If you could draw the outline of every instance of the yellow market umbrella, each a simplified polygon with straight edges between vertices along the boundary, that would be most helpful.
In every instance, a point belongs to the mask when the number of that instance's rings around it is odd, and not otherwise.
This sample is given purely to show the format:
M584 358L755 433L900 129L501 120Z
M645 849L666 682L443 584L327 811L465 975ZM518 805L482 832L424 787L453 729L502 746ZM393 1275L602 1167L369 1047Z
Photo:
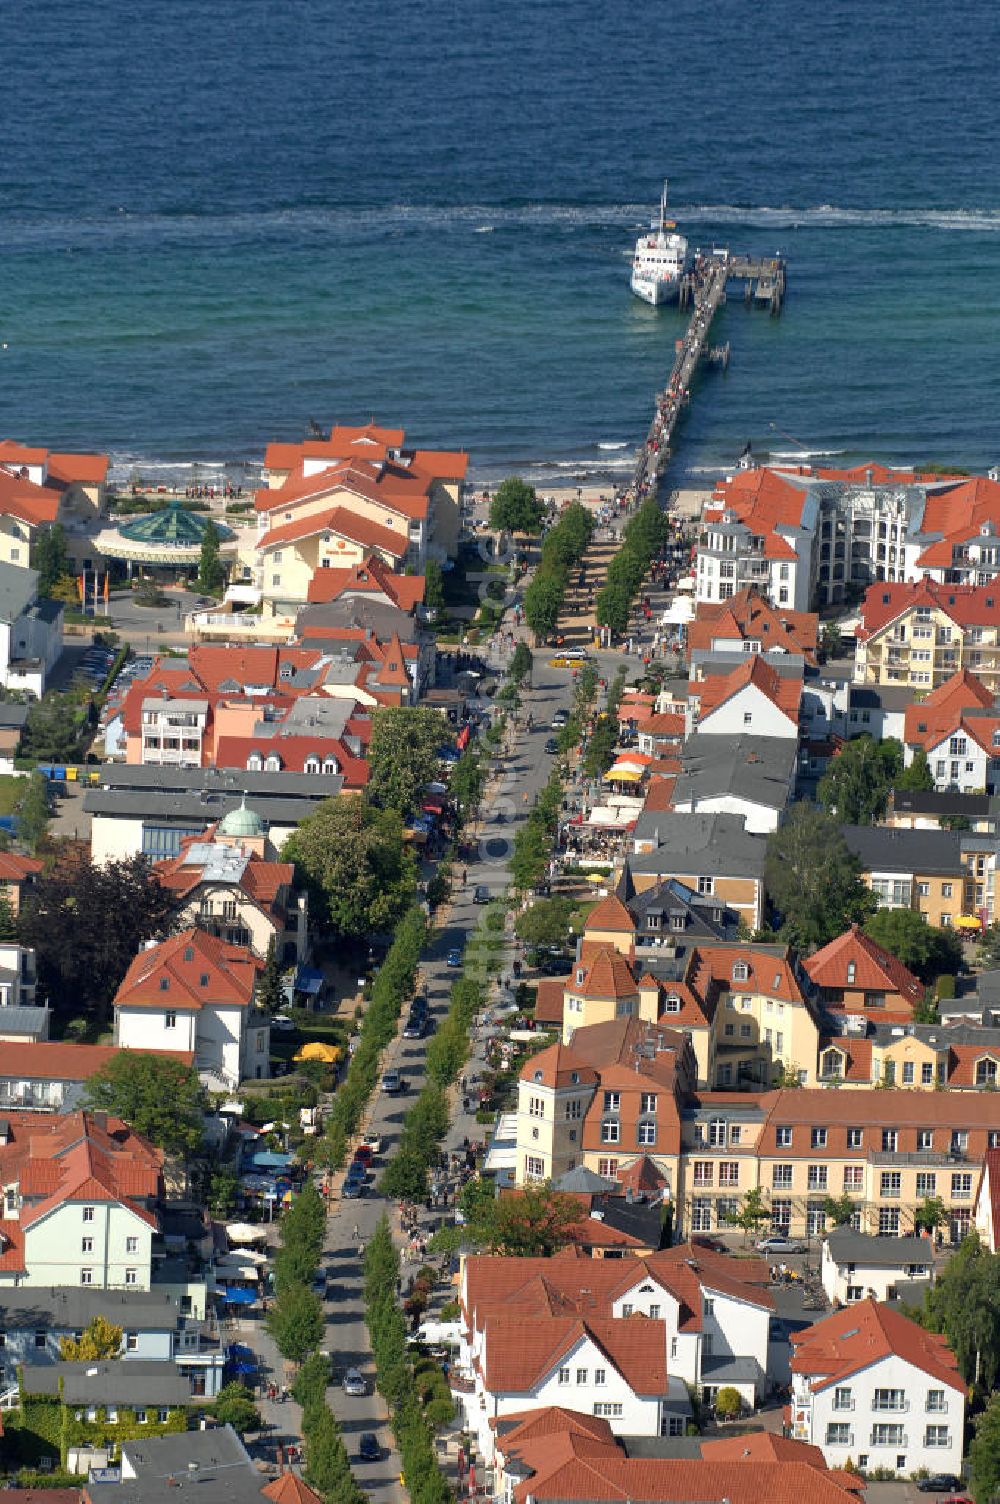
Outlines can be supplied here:
M976 916L960 916L954 921L955 927L968 930L981 930L981 922Z
M596 873L587 874L586 880L591 883L597 885L605 883L607 880L607 874L600 874L595 872Z

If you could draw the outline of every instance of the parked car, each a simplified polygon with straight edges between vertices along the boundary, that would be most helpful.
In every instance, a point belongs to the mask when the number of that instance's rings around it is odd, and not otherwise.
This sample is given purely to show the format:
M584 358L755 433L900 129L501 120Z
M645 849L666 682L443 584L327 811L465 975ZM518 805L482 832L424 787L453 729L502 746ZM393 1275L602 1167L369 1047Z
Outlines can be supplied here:
M421 1010L411 1009L403 1028L402 1034L404 1039L422 1039L427 1031L427 1014Z
M931 1474L926 1477L917 1480L918 1491L930 1493L952 1493L961 1488L961 1480L954 1475L942 1474Z
M567 725L570 719L568 711L564 708L558 708L553 715L551 725L553 730L557 730L561 729Z
M325 1271L319 1270L314 1276L311 1283L311 1288L314 1294L318 1295L321 1299L325 1297L327 1286L327 1279Z
M475 886L474 895L474 903L478 905L490 904L491 900L490 888L483 884Z
M772 1235L757 1242L755 1246L758 1252L766 1254L800 1254L806 1252L806 1245L800 1241L777 1235Z
M404 1094L407 1089L407 1083L398 1069L390 1069L384 1073L382 1081L382 1090L389 1095Z
M271 1021L271 1031L275 1033L282 1033L295 1032L297 1027L293 1020L281 1014L275 1014Z
M382 1143L381 1136L376 1133L368 1133L363 1136L362 1143L364 1147L368 1148L373 1156L377 1156L381 1153Z
M463 954L461 950L457 948L452 948L447 952L446 961L446 965L451 969L461 969L463 964Z
M353 1158L353 1162L363 1164L366 1168L370 1167L373 1156L373 1150L369 1144L362 1142L355 1150Z
M351 1397L361 1397L368 1395L368 1383L357 1367L352 1367L345 1372L342 1384L345 1394Z
M559 752L557 738L551 737L546 740L544 747L545 754L551 755L555 755Z
M382 1454L382 1450L375 1434L370 1432L365 1432L359 1437L357 1460L363 1462L380 1461Z
M366 1192L366 1185L364 1179L348 1178L344 1182L342 1195L347 1199L355 1199L363 1197Z

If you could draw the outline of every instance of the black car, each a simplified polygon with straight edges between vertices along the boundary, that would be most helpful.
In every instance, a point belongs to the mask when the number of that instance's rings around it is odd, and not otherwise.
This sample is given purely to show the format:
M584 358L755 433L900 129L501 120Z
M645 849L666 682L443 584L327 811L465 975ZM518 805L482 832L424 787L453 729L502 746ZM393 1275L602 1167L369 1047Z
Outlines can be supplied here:
M478 905L481 904L489 904L491 900L491 895L488 886L481 884L475 887L474 894L474 903Z
M427 1017L425 1012L412 1008L403 1027L403 1039L422 1039L427 1031Z
M924 1478L917 1480L918 1491L930 1493L952 1493L960 1490L962 1486L959 1478L954 1475L944 1474L932 1474Z
M557 738L551 737L546 740L544 747L545 754L551 755L555 755L559 752Z
M367 1432L361 1434L359 1439L357 1461L368 1462L381 1460L382 1450L374 1433Z

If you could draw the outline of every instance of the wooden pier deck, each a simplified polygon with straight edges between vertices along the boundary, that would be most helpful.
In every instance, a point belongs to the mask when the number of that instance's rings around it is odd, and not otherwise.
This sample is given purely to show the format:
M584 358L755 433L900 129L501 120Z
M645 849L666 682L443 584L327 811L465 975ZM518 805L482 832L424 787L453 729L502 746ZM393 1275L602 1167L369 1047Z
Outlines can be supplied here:
M685 335L676 342L676 354L665 388L656 394L654 415L637 461L632 494L639 500L653 491L673 451L674 433L679 417L690 400L692 378L700 362L707 360L728 369L730 345L711 347L707 339L718 307L726 301L728 284L738 281L744 282L744 302L749 306L766 306L773 317L779 315L785 297L786 269L783 259L735 256L727 251L715 251L700 257L694 271L682 282L679 297L680 308L690 307L691 313Z

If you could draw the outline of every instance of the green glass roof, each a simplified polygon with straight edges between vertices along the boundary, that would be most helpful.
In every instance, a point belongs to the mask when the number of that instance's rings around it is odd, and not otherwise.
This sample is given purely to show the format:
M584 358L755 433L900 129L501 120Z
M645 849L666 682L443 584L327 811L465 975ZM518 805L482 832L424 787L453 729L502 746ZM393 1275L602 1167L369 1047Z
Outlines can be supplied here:
M208 522L214 521L221 542L234 537L233 531L207 514L191 512L184 509L176 499L161 511L141 517L118 528L121 536L130 540L155 544L181 546L200 546Z

